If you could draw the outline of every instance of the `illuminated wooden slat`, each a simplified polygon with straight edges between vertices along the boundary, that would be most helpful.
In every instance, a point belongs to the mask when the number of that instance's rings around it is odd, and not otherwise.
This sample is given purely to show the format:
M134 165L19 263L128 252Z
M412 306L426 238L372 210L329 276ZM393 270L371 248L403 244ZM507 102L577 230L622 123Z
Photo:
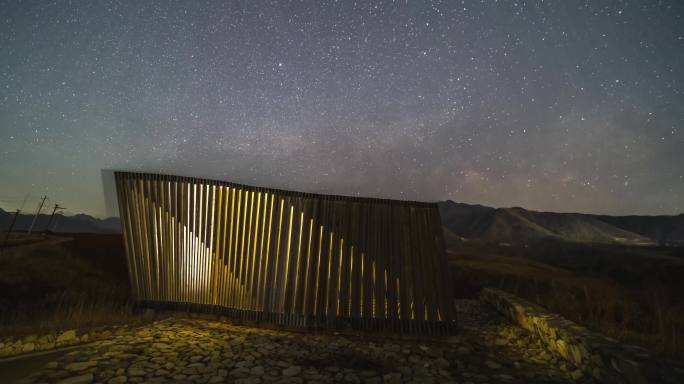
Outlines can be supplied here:
M290 282L290 278L292 259L292 244L293 242L294 228L296 224L294 217L294 207L289 197L288 196L286 205L287 211L287 216L286 239L283 243L285 247L283 262L283 274L281 288L279 289L280 299L280 306L279 313L288 313L289 309L287 305L289 301L288 293L290 292L288 285Z
M340 207L341 235L339 251L340 255L337 291L337 297L338 309L336 315L338 317L349 317L349 291L350 271L351 247L349 239L351 230L350 204L341 200L339 206Z
M246 233L246 241L244 244L244 251L243 258L245 263L244 268L243 278L240 279L241 283L241 287L240 289L242 300L241 307L246 309L250 306L248 294L250 275L252 258L251 257L252 236L254 219L255 198L254 191L249 191L249 208L247 212L246 227L245 225Z
M189 240L189 211L190 207L189 200L189 185L183 178L182 189L182 208L183 216L181 221L182 229L182 233L183 249L181 253L181 258L179 261L181 268L182 282L181 282L183 294L181 298L181 301L185 302L190 300L189 293L189 278L188 280L189 273L187 265L188 265L189 251L190 247Z
M350 204L349 236L350 252L350 266L349 287L348 310L348 316L355 319L360 318L361 304L361 289L362 285L361 274L361 268L360 233L361 229L360 222L360 205L357 201Z
M255 249L259 248L256 253L256 261L257 263L255 277L253 295L254 293L254 309L258 311L263 311L263 307L261 301L262 286L266 255L265 254L265 238L267 234L266 230L268 206L268 193L264 193L260 192L260 197L261 211L257 221L259 237L259 241L255 245Z
M278 304L278 284L281 279L280 276L282 268L280 268L281 242L283 227L283 215L285 208L285 200L281 198L279 202L279 208L277 212L277 219L275 228L274 228L276 240L274 250L275 253L273 263L271 284L271 300L269 306L270 312L276 312Z
M216 223L215 219L217 208L217 204L218 202L216 194L216 186L211 183L209 184L211 196L209 200L208 215L209 226L208 241L208 256L207 254L208 267L210 272L210 276L208 276L208 285L209 299L206 303L216 305L216 300L215 280L216 278L216 257L214 256L215 232L215 227Z
M430 236L425 227L428 223L427 211L425 209L421 209L421 229L422 235L420 240L423 248L424 275L429 282L433 284L436 283L435 267L432 261L434 252L431 248L432 241L431 241ZM427 299L429 303L427 314L429 321L435 321L436 319L437 297L435 288L433 289L428 285L426 287Z
M120 203L118 207L124 233L124 247L126 254L126 262L132 287L133 296L139 299L138 276L135 261L137 258L133 246L133 237L131 217L130 211L131 207L129 195L129 188L127 188L128 180L119 178L115 180L117 191L117 198Z
M302 201L298 199L301 211L300 218L301 223L300 228L296 271L294 279L295 286L293 296L294 296L293 313L303 315L303 298L305 297L306 281L308 277L308 267L309 263L308 256L310 253L310 238L312 224L310 200Z
M325 276L325 291L321 293L325 298L325 307L323 312L328 319L333 318L333 299L334 301L333 292L334 284L333 280L335 275L334 265L335 266L334 258L335 240L335 232L330 230L329 236L325 236L327 240L323 253L327 257L325 257L327 268L327 272ZM332 227L336 229L333 221Z
M220 303L224 306L228 306L226 294L226 288L228 285L229 279L227 263L226 242L228 237L229 223L229 213L231 190L230 186L223 189L224 193L224 199L222 219L221 221L223 227L222 232L220 250L221 248L220 261L219 259L222 275L221 296Z
M156 196L158 202L155 206L155 213L157 217L159 229L158 230L159 234L160 262L160 266L161 274L160 278L162 287L162 296L164 301L168 301L170 297L170 283L169 279L170 271L170 263L168 259L167 248L168 234L167 232L165 216L166 216L166 211L165 207L168 207L168 203L165 200L164 186L161 175L156 177L155 184L157 185Z
M360 294L361 298L361 317L367 319L372 319L372 293L371 264L371 259L368 253L369 245L368 232L370 231L369 227L369 215L370 213L368 208L369 204L365 202L360 202L360 227L361 231L359 243L359 249L361 253L362 261L362 265L361 290Z
M442 231L431 232L432 248L433 260L436 270L444 272L436 274L436 282L438 287L449 287L451 280L450 272L445 254L444 236ZM456 319L455 309L453 303L453 297L449 294L450 290L444 291L438 290L437 292L439 303L439 321L443 321L446 319ZM430 226L434 228L442 225L438 210L429 210L430 220Z
M214 296L212 305L220 305L221 301L220 288L223 283L222 264L223 266L220 244L221 246L222 226L222 222L223 186L215 186L217 199L216 203L216 207L213 212L213 219L215 223L215 231L212 243L215 248L215 252L213 256L213 262L212 266L214 275L212 291Z
M406 209L395 208L398 218L398 238L399 252L395 255L398 257L400 266L399 277L401 283L400 298L400 316L402 320L412 320L411 314L412 290L412 264L410 246L410 238L408 213Z
M239 263L239 239L241 224L242 201L243 193L242 189L237 189L236 199L234 206L234 216L232 220L232 235L231 249L232 253L231 257L230 268L231 274L235 278L231 279L230 290L230 305L235 307L239 306L236 294L238 286L238 277L239 273L238 269Z
M293 251L293 263L294 265L291 285L293 286L290 297L289 310L290 313L297 313L298 308L297 304L299 287L302 257L302 238L305 232L304 221L305 221L304 214L304 210L300 199L297 199L295 207L296 208L295 212L300 212L294 215L296 221L295 226L297 233L293 236L296 241L296 247Z
M416 227L415 210L412 206L408 211L409 217L409 227L410 243L411 245L410 250L412 258L411 269L412 274L411 279L413 282L413 299L412 303L413 307L413 311L415 314L415 320L424 320L424 308L423 303L421 269L418 262L417 264L413 259L420 256L419 248L417 247L416 236Z
M138 216L138 224L140 227L140 240L143 247L141 256L144 266L144 282L146 290L146 294L149 299L154 299L151 277L151 252L149 246L148 230L147 229L149 220L147 216L147 209L144 203L145 197L143 190L145 179L141 178L137 184L136 204L139 206Z
M256 200L256 211L253 211L252 218L251 231L252 235L250 241L251 242L250 249L251 249L250 266L248 274L248 278L246 284L246 291L248 302L248 309L255 310L255 305L254 294L256 290L255 287L255 276L257 273L257 254L259 239L259 229L261 205L261 192L255 192Z
M211 272L209 269L209 253L210 247L209 240L211 228L210 227L211 224L209 219L210 199L210 188L205 181L202 181L202 196L203 200L201 216L201 222L203 223L200 243L202 244L201 249L202 265L203 271L201 272L202 280L200 289L202 293L201 296L202 298L200 303L204 304L208 304L210 300L210 287L209 283L211 276Z
M272 313L272 295L274 275L274 270L275 246L277 235L276 230L278 218L277 208L279 205L279 198L274 194L269 194L268 217L266 220L264 262L264 268L260 301L264 312Z
M316 265L317 245L318 238L316 229L318 228L317 221L318 205L316 199L307 199L307 210L308 214L305 214L305 217L310 217L309 222L309 229L307 245L307 260L305 269L304 286L302 297L302 313L307 320L313 313L313 294Z
M382 205L383 214L383 218L386 234L383 247L387 256L388 284L386 288L387 294L387 300L388 318L395 322L399 319L398 314L398 296L396 280L397 280L399 266L397 262L398 258L396 254L398 248L396 245L395 234L396 220L393 214L392 206L388 205Z

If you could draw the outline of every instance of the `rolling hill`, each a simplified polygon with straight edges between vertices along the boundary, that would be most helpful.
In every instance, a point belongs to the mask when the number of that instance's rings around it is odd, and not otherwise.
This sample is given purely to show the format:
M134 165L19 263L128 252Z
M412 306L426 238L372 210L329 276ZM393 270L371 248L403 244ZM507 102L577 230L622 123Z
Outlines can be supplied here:
M490 242L512 244L528 244L548 239L570 242L633 245L684 245L684 213L677 216L614 216L568 213L538 212L517 207L511 208L496 208L445 201L439 203L440 212L446 231L447 240L457 237L465 239L475 239Z
M684 245L684 214L673 216L615 216L569 213L539 212L518 207L510 208L498 208L460 203L449 201L438 202L447 242L467 240L479 240L492 243L518 245L536 243L540 241L553 240L566 242L629 245ZM119 218L100 219L84 214L70 216L57 214L50 228L53 232L80 233L117 233L121 232ZM29 227L34 215L23 214L18 217L15 230L26 231ZM0 231L5 231L11 223L13 214L0 209ZM45 231L50 215L44 214L39 216L34 227L34 231Z
M121 231L120 226L120 222L118 218L113 218L99 219L85 214L69 215L56 214L49 229L54 232L73 233L118 233ZM34 216L29 214L20 214L17 218L13 231L26 231L30 226ZM5 211L0 208L0 232L6 231L9 227L13 219L14 213ZM40 214L37 219L33 230L36 232L41 232L46 230L50 215L48 214Z

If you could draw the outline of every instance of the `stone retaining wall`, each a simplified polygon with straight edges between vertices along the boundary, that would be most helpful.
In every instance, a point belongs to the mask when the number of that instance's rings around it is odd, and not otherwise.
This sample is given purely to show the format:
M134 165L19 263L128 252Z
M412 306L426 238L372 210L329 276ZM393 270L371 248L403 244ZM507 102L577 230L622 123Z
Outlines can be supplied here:
M60 331L42 335L31 335L20 338L7 338L0 340L0 358L8 357L36 352L51 350L57 348L84 343L109 337L114 334L125 332L127 325L121 326L103 327L94 329L78 331L79 330L72 330Z
M531 332L535 337L539 338L549 351L565 359L589 375L604 383L627 383L631 384L654 383L684 383L684 369L676 367L675 363L661 360L651 356L643 348L621 344L614 340L580 326L558 315L550 313L541 307L503 291L486 287L481 294L482 300L494 306L497 310L514 323Z

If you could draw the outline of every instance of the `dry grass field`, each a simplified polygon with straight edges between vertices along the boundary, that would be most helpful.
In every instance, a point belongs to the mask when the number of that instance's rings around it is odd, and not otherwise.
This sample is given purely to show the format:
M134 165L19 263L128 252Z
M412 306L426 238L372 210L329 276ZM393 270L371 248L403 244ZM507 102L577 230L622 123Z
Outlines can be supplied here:
M0 337L42 333L60 329L87 328L102 325L129 323L137 321L139 317L130 296L130 292L121 235L110 235L75 234L65 238L54 236L43 242L7 248L0 257L0 331Z
M684 272L684 258L681 253L682 249L667 249L636 247L624 247L571 244L548 244L519 248L474 242L451 243L448 255L452 267L456 297L473 297L485 286L498 287L543 306L581 324L624 342L642 345L659 354L678 359L684 358L684 288L681 278Z

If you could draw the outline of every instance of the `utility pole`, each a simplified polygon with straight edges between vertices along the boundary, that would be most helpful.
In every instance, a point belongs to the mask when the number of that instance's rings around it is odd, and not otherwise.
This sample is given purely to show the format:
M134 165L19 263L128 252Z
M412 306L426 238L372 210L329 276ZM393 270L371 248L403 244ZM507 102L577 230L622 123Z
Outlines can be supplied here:
M67 208L63 207L62 207L57 204L55 204L51 215L45 229L45 232L49 232L49 229L54 217L57 210L63 210Z
M28 230L27 234L30 235L35 224L44 204L46 199L47 199L47 196L44 195L42 198L37 210L37 211L31 224Z
M20 211L18 208L14 215L8 230L5 237L3 244L3 249L5 248L9 237L16 222L17 218L20 213Z

